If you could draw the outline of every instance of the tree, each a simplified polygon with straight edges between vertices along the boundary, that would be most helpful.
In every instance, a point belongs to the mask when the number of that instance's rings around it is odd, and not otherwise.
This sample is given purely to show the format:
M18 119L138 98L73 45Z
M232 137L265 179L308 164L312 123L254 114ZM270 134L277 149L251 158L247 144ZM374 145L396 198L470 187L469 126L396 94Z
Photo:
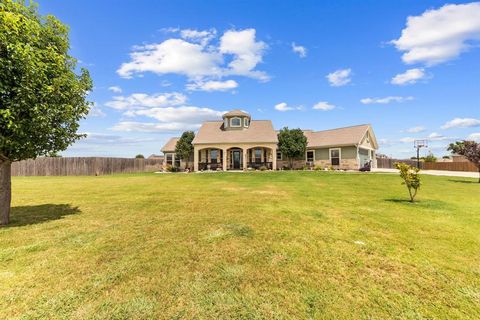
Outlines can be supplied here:
M307 145L307 139L301 129L290 129L287 127L282 128L278 135L278 141L279 139L278 147L281 152L288 160L289 168L292 169L294 160L305 156L306 149Z
M194 149L192 142L195 136L194 132L192 131L185 131L177 142L176 144L175 151L176 156L185 161L186 165L184 166L189 169L189 161L192 155L193 155Z
M458 141L449 145L448 150L455 154L462 155L475 165L478 169L480 175L480 147L480 143L473 141L469 141L463 140L465 141ZM478 181L480 184L480 176Z
M86 98L92 87L92 82L87 70L81 69L79 74L75 73L77 61L69 55L68 27L52 16L39 16L37 4L26 5L24 1L2 0L0 4L0 224L9 224L11 196L11 162L53 154L64 150L75 141L85 136L77 133L79 121L87 115L91 105Z
M419 173L420 169L411 166L405 163L394 163L395 167L400 171L400 175L404 182L402 183L406 185L409 192L410 198L410 202L414 202L414 200L420 187L421 183L420 177Z
M143 154L138 154L134 157L137 159L144 159L145 158Z
M424 156L424 161L427 162L436 162L437 160L437 159L434 155L434 154L430 152L425 158Z

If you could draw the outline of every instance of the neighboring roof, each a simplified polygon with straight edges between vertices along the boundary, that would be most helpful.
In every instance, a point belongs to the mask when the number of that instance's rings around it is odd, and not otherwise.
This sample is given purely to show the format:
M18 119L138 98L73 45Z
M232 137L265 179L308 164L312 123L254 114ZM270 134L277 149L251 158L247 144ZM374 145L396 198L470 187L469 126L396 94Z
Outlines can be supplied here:
M251 116L247 113L238 109L234 109L222 115L224 116L221 117L225 118L225 117L242 116L249 117Z
M163 159L164 157L163 155L159 155L154 154L150 155L147 159Z
M211 121L203 123L193 141L193 144L208 143L278 143L277 135L270 120L252 120L249 127L241 130L223 130L223 121Z
M161 149L161 151L165 153L166 152L174 152L175 150L176 145L177 141L181 138L177 137L172 137Z
M372 141L374 146L377 147L377 143L374 135L370 125L366 124L367 125L360 125L342 128L320 131L303 131L308 140L308 147L325 147L334 146L355 145L359 144L365 135L368 130L373 141Z

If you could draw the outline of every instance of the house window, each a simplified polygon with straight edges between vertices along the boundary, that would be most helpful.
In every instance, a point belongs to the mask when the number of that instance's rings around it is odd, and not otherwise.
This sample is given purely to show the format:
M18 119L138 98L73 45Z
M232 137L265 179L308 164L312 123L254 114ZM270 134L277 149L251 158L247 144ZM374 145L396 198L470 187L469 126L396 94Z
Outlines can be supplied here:
M174 157L174 166L178 168L181 166L180 157Z
M248 127L249 125L249 119L248 118L244 118L244 127Z
M260 163L261 161L262 149L255 149L255 154L254 152L255 158L255 163Z
M211 163L217 163L218 150L212 150L211 149L210 154Z
M276 155L276 159L278 160L282 160L282 155L281 151L277 151Z
M166 161L167 165L173 165L173 155L171 153L167 153L166 156Z
M240 127L241 125L241 118L235 117L236 118L231 118L230 122L230 126L233 127Z
M330 157L331 165L339 165L340 163L340 149L336 148L338 149L330 149Z
M314 152L313 150L311 151L307 151L306 158L308 163L309 162L314 162Z

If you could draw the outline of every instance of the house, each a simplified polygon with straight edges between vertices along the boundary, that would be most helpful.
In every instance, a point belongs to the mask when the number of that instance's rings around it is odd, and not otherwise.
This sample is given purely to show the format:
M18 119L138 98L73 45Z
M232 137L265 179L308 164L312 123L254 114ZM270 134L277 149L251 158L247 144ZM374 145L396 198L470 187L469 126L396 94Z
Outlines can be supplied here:
M147 159L152 160L163 160L164 158L164 156L162 155L151 154Z
M263 167L267 169L280 169L288 166L287 160L278 149L278 136L270 120L252 120L249 114L240 110L233 110L224 114L221 120L204 122L193 140L194 155L190 162L193 166L193 171L210 170L233 170L258 169ZM357 170L370 161L375 168L376 162L375 152L378 148L378 144L371 126L367 124L322 131L303 130L308 142L305 156L294 161L294 167L314 166L331 167L341 169ZM165 164L177 167L184 167L186 163L175 156L175 146L179 138L172 138L161 149L165 157Z

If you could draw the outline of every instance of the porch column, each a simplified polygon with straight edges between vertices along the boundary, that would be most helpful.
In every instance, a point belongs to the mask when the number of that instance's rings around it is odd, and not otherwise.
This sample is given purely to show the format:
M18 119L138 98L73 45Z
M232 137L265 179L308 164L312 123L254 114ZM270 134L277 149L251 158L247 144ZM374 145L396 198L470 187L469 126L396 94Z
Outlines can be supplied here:
M223 171L227 171L227 149L222 149L222 165Z
M197 147L195 145L194 147L194 171L196 172L198 171L199 161L199 152Z
M243 159L243 170L247 170L248 160L248 149L242 149Z
M277 170L277 151L276 147L275 147L271 149L272 155L272 170Z

